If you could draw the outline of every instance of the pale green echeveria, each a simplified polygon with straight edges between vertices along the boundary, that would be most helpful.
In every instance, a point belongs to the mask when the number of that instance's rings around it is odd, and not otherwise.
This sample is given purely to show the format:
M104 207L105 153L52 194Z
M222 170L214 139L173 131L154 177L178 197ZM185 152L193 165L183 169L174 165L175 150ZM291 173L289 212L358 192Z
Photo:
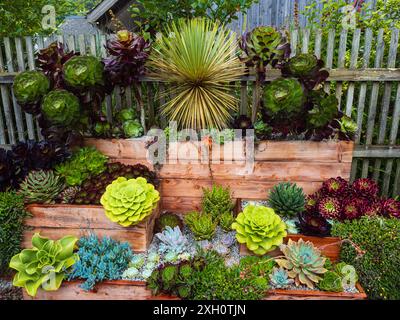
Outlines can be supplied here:
M47 77L43 73L36 71L27 71L19 74L15 77L13 87L14 94L19 104L37 103L49 90L50 88L50 83Z
M43 237L36 233L32 239L32 249L25 249L11 259L9 266L17 271L13 281L13 286L25 288L27 292L30 296L36 296L37 291L40 287L46 291L55 291L59 289L64 278L66 271L79 260L79 256L74 251L78 238L72 236L68 236L56 241Z
M112 221L118 223L124 227L128 227L139 223L152 214L153 210L157 207L157 204L160 199L159 193L152 184L147 183L146 179L141 177L129 180L123 177L120 177L107 187L105 192L102 197L100 202L103 206L107 217Z
M64 66L64 77L67 84L73 87L78 88L92 87L98 85L104 85L104 66L100 60L93 56L75 56L66 62Z
M47 94L44 98L42 106L42 111L46 119L52 123L52 124L59 125L69 126L73 123L78 121L80 117L80 103L78 98L73 94L65 90L54 90Z
M269 85L267 85L264 91L264 101L265 107L270 115L273 117L282 117L286 118L297 114L301 112L305 99L304 92L303 88L301 84L298 80L290 78L283 78L271 82Z
M236 238L240 244L246 244L247 248L258 255L263 255L275 249L283 243L283 239L287 236L286 225L274 211L273 209L262 206L249 205L237 216L236 220L232 225L232 229L236 230Z

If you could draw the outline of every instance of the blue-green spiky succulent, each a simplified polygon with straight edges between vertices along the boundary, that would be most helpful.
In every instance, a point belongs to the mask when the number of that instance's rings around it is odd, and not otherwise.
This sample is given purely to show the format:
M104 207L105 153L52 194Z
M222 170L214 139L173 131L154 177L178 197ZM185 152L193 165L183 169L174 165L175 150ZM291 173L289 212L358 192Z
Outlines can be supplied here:
M294 281L294 280L290 278L289 277L288 273L285 269L281 268L274 267L271 274L269 275L272 286L277 289L285 289L295 282Z

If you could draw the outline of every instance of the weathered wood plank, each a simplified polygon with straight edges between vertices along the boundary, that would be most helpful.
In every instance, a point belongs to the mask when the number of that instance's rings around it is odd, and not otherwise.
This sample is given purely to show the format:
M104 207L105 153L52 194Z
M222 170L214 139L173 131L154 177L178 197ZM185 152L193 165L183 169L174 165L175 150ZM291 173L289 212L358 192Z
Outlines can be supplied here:
M345 28L341 33L340 35L340 39L338 57L337 68L342 69L345 67L346 51L348 32ZM339 81L336 85L336 96L338 100L338 109L341 110L342 97L343 91L343 83Z
M356 29L353 35L352 46L350 62L350 69L355 69L357 66L358 59L359 53L359 48L361 36L361 31L360 29ZM351 117L352 113L354 97L355 83L351 82L348 89L346 105L345 112L347 116Z
M332 69L333 65L334 50L335 40L335 30L330 30L328 34L328 39L327 54L326 61L325 65L327 69ZM330 92L330 84L326 82L324 90L327 92Z
M201 202L202 198L200 197L178 197L180 196L173 197L169 197L163 196L161 199L161 206L162 210L165 210L177 213L183 214L192 211L197 210L195 211L200 211L202 207Z

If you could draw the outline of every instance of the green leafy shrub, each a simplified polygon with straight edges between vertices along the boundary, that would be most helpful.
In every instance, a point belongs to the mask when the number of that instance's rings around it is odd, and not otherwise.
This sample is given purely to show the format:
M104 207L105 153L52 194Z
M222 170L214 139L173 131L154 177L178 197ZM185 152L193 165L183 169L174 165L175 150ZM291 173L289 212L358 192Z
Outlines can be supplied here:
M362 217L361 219L349 221L342 223L337 222L333 226L332 231L332 235L351 240L358 248L346 242L342 245L341 254L341 260L354 266L357 272L361 284L366 291L370 299L391 299L396 300L400 299L400 294L399 290L400 284L400 220L396 218L387 219L380 217Z
M236 237L239 243L246 244L247 248L256 254L261 255L273 250L283 242L283 238L287 236L286 225L274 211L273 209L262 206L256 206L250 205L245 208L243 212L240 213L232 225L232 229L237 231Z
M24 220L29 214L25 209L23 196L17 194L13 191L9 192L1 192L0 195L0 274L7 274L10 270L8 267L10 259L20 251L20 244L22 240L22 235L24 228Z
M211 214L202 213L194 211L185 215L184 220L189 228L193 233L196 240L210 240L214 236L217 226L217 222L213 220L213 218Z
M269 195L268 202L270 206L274 209L276 213L282 216L291 218L297 216L297 214L302 212L305 208L305 196L302 188L298 187L295 183L286 182L288 183L281 183L273 187Z
M17 272L13 280L13 285L19 287L25 288L27 292L30 296L36 296L37 291L40 287L47 291L57 291L61 285L67 270L79 260L78 256L74 251L75 245L78 239L72 236L67 236L56 241L45 238L36 233L32 238L32 249L24 249L18 254L12 257L10 264L10 268L15 269Z
M268 113L273 117L285 118L290 117L299 113L302 111L303 104L305 100L303 88L298 80L290 78L286 78L284 79L280 79L273 81L265 87L264 92L264 97L265 107Z
M57 198L64 189L65 185L64 179L60 176L56 175L52 170L45 171L41 170L39 171L31 171L21 184L20 186L19 193L24 197L25 203L31 204L34 203L43 204L47 204L54 203Z
M19 74L15 77L13 87L14 93L17 100L19 104L33 103L37 102L49 91L50 87L50 83L46 76L42 73L37 71L27 71Z
M55 167L56 173L64 177L68 186L75 186L80 185L91 176L99 175L105 171L108 158L94 148L87 147L81 149L73 155L71 159Z
M78 88L91 87L104 84L104 79L103 75L104 71L104 66L99 59L93 56L75 56L67 61L64 65L64 77L67 84L73 87Z
M324 268L327 259L321 255L321 252L310 241L304 242L301 237L300 240L296 242L289 239L288 244L279 246L285 258L280 258L275 260L279 266L287 270L289 277L295 280L295 286L305 285L311 289L323 278L323 274L327 272L328 270Z
M235 204L233 202L231 196L231 192L229 188L225 188L222 186L213 185L212 189L203 188L202 208L204 212L212 215L214 219L218 220L222 214L229 212L230 213L232 212Z
M78 121L81 115L80 112L80 103L78 98L73 94L65 90L53 90L46 95L43 100L42 107L42 112L45 118L51 123L56 125L69 126Z
M79 247L78 254L80 258L78 262L73 266L72 270L68 274L68 280L82 279L86 281L80 286L87 291L91 290L95 287L96 283L108 280L117 280L121 279L123 272L128 268L130 260L134 257L129 243L125 242L119 242L109 237L105 237L100 240L95 234L90 234L89 236L80 238L78 244Z
M159 193L152 184L147 183L146 179L141 177L129 180L121 176L105 189L106 191L101 198L100 202L104 207L106 216L112 221L126 227L137 224L152 214L160 198Z

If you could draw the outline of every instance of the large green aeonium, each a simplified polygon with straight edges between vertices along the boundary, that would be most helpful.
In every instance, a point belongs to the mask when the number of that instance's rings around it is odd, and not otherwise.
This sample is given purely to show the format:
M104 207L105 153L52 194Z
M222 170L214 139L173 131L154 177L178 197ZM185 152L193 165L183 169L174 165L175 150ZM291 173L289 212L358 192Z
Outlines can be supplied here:
M79 238L71 236L67 236L59 240L54 241L40 236L37 232L32 238L33 249L25 249L11 259L9 267L18 271L14 277L13 282L14 286L26 288L27 293L31 296L36 296L37 291L41 286L43 290L50 291L56 291L60 287L65 275L65 271L78 261L79 257L74 251L75 245Z
M86 87L90 87L104 84L104 66L100 60L93 56L75 56L65 63L64 68L64 73L65 81L71 86L78 88Z
M259 255L263 255L270 251L274 250L278 246L282 244L283 238L287 236L286 225L274 211L273 209L262 206L257 206L249 205L237 217L235 222L232 225L232 229L236 230L236 238L240 244L246 244L248 249Z
M52 124L68 126L77 121L81 115L80 114L80 103L78 98L73 94L65 90L53 90L45 96L42 105L42 111L46 119L52 123Z
M36 71L27 71L16 75L13 86L14 93L17 100L20 104L34 103L39 101L49 90L50 86L50 82L43 73Z
M151 214L156 207L160 197L159 193L152 184L147 183L146 179L141 177L134 179L127 180L126 178L120 177L107 187L100 201L104 208L107 216L111 221L118 223L124 227L128 227L139 223Z

